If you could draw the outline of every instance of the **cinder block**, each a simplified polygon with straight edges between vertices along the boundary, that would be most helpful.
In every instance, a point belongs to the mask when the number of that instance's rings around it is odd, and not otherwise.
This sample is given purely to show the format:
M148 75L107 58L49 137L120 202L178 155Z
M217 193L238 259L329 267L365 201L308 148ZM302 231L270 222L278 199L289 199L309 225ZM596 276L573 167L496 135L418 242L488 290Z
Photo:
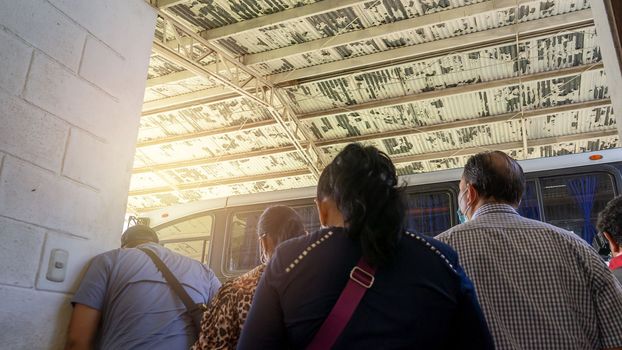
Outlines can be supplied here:
M15 33L26 41L75 71L77 71L86 36L86 31L76 25L59 11L44 0L0 0L0 23L11 31Z
M31 288L34 284L44 239L44 233L42 229L26 224L0 217L0 267L0 283L5 284Z
M123 127L119 121L122 117L119 113L118 103L109 95L93 86L84 80L72 74L56 63L36 53L24 93L25 99L42 108L71 123L87 130L105 139L112 139L118 133L118 129Z
M69 127L68 125L17 98L6 94L0 91L0 129L0 150L1 150L32 162L42 167L59 172L61 165Z
M4 160L2 172L0 179L0 215L35 224L63 232L67 232L81 237L90 238L96 237L107 231L110 226L107 210L105 199L96 191L57 175L7 155ZM113 194L119 196L119 192Z
M126 61L116 53L96 39L88 37L86 43L82 61L79 72L81 76L100 87L112 95L116 97L122 96L127 85L128 75L125 73Z
M75 293L91 258L98 254L111 249L118 248L118 246L108 246L99 240L97 241L75 238L65 235L49 231L45 241L45 245L37 279L36 288L40 290L45 290L69 293ZM57 282L51 281L46 278L51 251L55 249L62 249L68 252L67 269L64 282Z
M77 129L72 129L69 139L63 167L62 174L77 181L84 183L101 190L111 190L125 183L130 176L132 165L131 154L121 154L117 153L116 148L108 144L101 142L90 135Z
M63 349L65 340L65 335L71 314L70 296L60 293L43 292L28 289L4 286L0 286L0 299L2 303L0 310L0 343L3 349Z
M19 95L23 89L33 49L29 47L12 34L0 29L0 88L14 95Z
M72 0L50 0L51 3L94 35L125 57L132 57L135 52L141 52L147 40L150 49L155 27L155 10L142 0L118 0L96 1Z

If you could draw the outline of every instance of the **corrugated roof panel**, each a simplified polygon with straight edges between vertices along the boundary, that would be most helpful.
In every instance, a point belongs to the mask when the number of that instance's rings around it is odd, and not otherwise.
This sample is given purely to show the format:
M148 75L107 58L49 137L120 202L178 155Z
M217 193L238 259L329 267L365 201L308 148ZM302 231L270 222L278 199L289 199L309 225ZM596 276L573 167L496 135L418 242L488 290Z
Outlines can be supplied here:
M279 178L264 181L248 182L230 185L221 185L192 190L187 190L176 192L129 197L128 202L129 206L137 208L154 208L163 207L190 201L212 199L230 196L253 193L266 192L295 188L313 186L316 182L311 175L302 175L298 176Z
M615 129L615 118L612 106L599 108L579 110L541 117L528 119L528 137L531 139L575 134L600 130L606 130Z
M365 10L365 16L371 20L375 25L394 22L408 18L416 17L433 13L452 8L459 7L485 1L483 0L443 0L423 1L421 0L415 1L386 0L384 1L370 1L362 5L357 6Z
M146 88L146 93L152 99L144 98L145 102L157 100L163 98L177 96L197 91L204 90L222 85L210 79L206 79L199 76L188 79L164 84L160 84ZM206 94L210 93L206 90Z
M139 174L133 174L131 178L130 185L130 190L135 190L168 186L169 185L164 179L153 173L143 173Z
M224 162L220 162L198 166L192 166L164 171L160 172L173 179L178 183L190 183L221 179L226 179L244 176L260 175L292 170L305 169L305 163L296 151L256 157Z
M526 109L549 107L577 102L581 102L604 98L608 97L608 90L605 77L604 70L595 70L582 73L581 75L569 76L547 80L527 83L523 84L522 93L525 97L523 97L523 104ZM508 100L508 109L512 107L519 96L515 96L512 100Z
M274 125L260 128L249 129L226 134L221 134L207 137L197 138L162 145L139 148L142 153L156 163L164 163L202 158L216 158L223 155L234 154L238 154L246 152L289 146L291 143L279 126Z
M317 2L313 0L255 0L251 1L239 0L193 0L179 4L168 9L172 13L182 18L192 24L205 30L224 26L246 20L282 11L296 7L301 6Z
M330 108L350 105L385 98L407 95L517 76L522 75L599 62L601 58L594 37L594 27L558 35L548 39L538 38L522 41L519 46L521 52L520 73L519 64L515 63L517 56L516 44L506 44L474 51L414 62L379 70L370 71L354 75L350 78L341 77L312 82L287 88L295 110L299 113L313 112ZM554 55L544 55L544 46L555 47L558 53Z
M160 85L147 89L156 92L165 97L170 97L174 96L181 95L192 92L193 91L180 84L163 84L165 85Z
M255 31L244 32L234 36L216 41L235 55L243 55L261 52L314 40L321 38L321 33L317 31L313 25L303 18L298 20L285 23L276 24L272 26L261 28Z
M148 87L145 91L143 102L148 102L160 99L167 97L154 90L149 88Z
M565 142L553 145L543 146L537 147L530 153L529 158L551 157L563 155L596 151L616 148L618 143L618 136L610 136L608 137L604 137L572 142Z
M515 13L516 7L481 13L471 16L427 26L412 29L375 38L370 38L340 46L333 49L322 50L331 54L319 55L313 53L287 57L287 63L281 60L259 64L257 68L265 74L274 74L289 70L307 67L357 56L362 56L381 51L385 51L399 47L409 46L485 30L497 28L515 23L516 19ZM538 19L552 15L556 15L588 8L590 3L585 0L571 0L571 6L560 0L554 1L540 0L521 5L519 22ZM337 55L330 51L337 50ZM296 59L304 55L304 59ZM265 44L261 49L266 50Z
M447 130L434 132L413 134L398 137L382 138L365 141L364 143L375 146L392 157L398 157L412 155L422 155L439 151L458 150L471 147L484 147L491 145L521 140L521 124L519 120L512 120L512 121ZM338 144L329 146L321 147L323 151L331 156L335 156L346 144Z
M178 81L176 83L183 86L188 89L192 91L197 91L222 85L213 79L209 79L199 76L194 77Z
M512 112L521 113L521 90L524 94L522 104L524 110L528 110L604 98L608 96L603 70L584 72L580 77L571 76L542 81L528 82L524 84L522 90L516 85L420 101L398 105L309 119L304 121L316 139L326 140L359 135L426 125L430 125L462 119L469 119L491 115L498 115Z
M150 58L150 62L148 70L148 79L150 79L166 75L171 73L183 71L183 68L175 64L156 54L152 54Z
M396 164L396 170L399 176L428 172L451 169L456 168L463 167L469 157L463 156L453 157L407 163L400 163ZM417 185L417 183L409 183L409 185Z
M139 133L139 142L162 137L185 134L195 132L237 125L270 119L271 117L268 112L245 99L233 99L222 102L185 108L180 110L161 113L142 117L141 122L140 130L148 130L148 133Z
M410 1L386 0L384 1L370 1L363 4L291 21L261 28L253 31L240 33L219 41L220 44L226 47L235 54L242 55L256 53L276 49L323 38L380 25L456 7L464 6L472 3L481 2L485 0L463 1L432 1L422 0Z

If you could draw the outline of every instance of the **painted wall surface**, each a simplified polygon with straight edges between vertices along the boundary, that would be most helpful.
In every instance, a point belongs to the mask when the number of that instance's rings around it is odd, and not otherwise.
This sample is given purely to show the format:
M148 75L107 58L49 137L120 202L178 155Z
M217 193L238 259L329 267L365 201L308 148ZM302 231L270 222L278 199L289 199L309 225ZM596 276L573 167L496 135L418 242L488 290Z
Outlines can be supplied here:
M0 349L58 349L63 347L67 324L71 311L69 300L89 259L96 254L118 246L125 212L129 182L155 24L155 12L142 0L85 1L81 0L0 0L0 267ZM55 248L69 252L65 281L55 282L46 279L50 253Z

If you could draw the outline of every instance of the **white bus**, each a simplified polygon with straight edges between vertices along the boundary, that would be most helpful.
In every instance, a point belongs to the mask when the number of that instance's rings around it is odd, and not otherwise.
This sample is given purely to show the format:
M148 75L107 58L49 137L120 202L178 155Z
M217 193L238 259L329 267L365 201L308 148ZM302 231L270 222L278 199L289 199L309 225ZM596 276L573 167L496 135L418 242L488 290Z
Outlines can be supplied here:
M259 264L258 238L255 231L258 217L267 206L278 204L287 205L297 210L305 221L306 229L310 232L320 228L314 203L315 187L308 187L299 189L239 196L190 203L157 210L145 214L141 219L147 219L150 225L158 232L161 242L164 246L208 264L222 280L240 275ZM527 178L527 187L518 211L524 216L547 222L574 232L590 242L598 249L603 245L594 228L598 212L616 195L622 193L622 151L616 149L604 151L520 161ZM401 181L406 184L409 204L408 215L408 228L424 234L434 236L457 224L457 204L458 184L462 168L400 177Z

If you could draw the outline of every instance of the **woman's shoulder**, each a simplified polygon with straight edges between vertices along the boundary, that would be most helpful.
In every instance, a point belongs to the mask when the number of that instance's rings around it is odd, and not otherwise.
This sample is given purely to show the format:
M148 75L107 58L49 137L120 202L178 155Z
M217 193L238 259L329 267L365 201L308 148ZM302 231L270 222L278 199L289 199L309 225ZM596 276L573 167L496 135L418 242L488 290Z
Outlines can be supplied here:
M290 239L280 244L275 251L268 268L271 274L275 274L288 273L298 266L304 261L309 259L309 257L317 255L322 249L317 249L327 244L336 237L343 230L340 228L325 228L306 235Z
M243 290L254 290L265 269L266 265L261 263L260 265L240 276L232 280L231 288Z
M456 268L458 264L458 256L455 250L448 245L431 237L420 234L410 231L404 231L404 241L411 249L415 249L420 251L427 252L425 255L429 259L434 259L441 263L445 264L452 271L457 273Z

